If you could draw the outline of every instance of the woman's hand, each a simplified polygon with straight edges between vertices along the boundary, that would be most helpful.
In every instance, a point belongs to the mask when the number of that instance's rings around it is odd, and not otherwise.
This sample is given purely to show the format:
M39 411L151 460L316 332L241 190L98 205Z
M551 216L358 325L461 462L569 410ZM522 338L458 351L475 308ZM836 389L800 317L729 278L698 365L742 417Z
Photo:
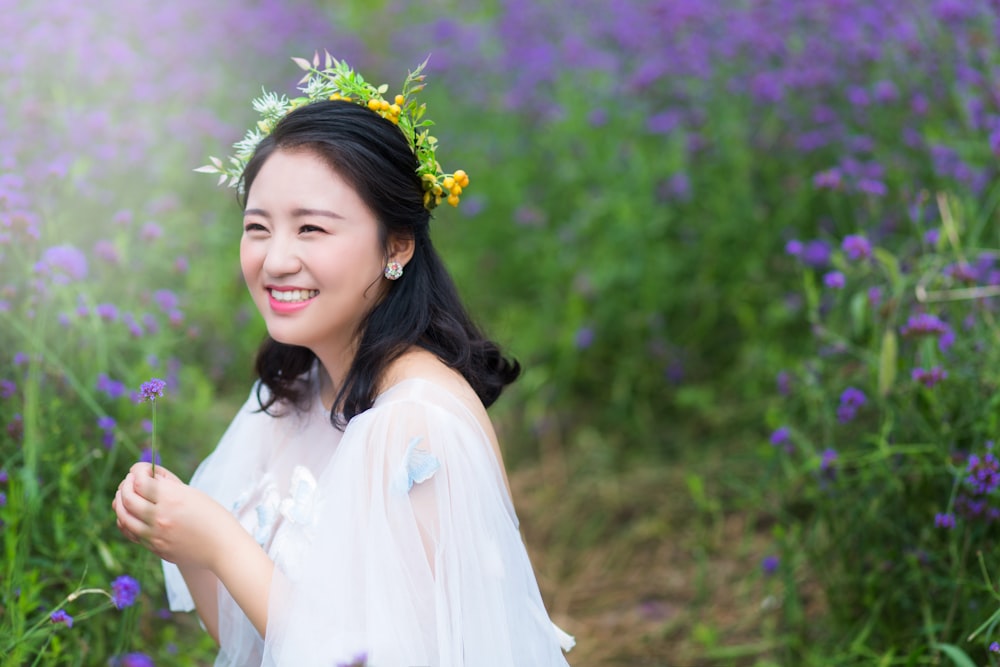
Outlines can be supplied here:
M179 564L207 568L214 571L224 550L225 539L234 527L242 530L234 516L204 493L185 484L167 469L158 465L152 478L149 463L136 463L119 486L112 504L117 517L117 526L126 538L145 547L162 559Z

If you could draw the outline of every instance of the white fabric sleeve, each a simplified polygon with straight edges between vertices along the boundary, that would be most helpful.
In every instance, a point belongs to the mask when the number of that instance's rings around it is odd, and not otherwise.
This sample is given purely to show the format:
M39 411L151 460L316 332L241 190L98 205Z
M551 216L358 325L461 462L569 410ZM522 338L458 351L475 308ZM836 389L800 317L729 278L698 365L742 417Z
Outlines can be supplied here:
M232 510L254 469L260 465L262 451L266 445L267 433L273 430L271 423L274 419L259 411L256 383L248 398L226 430L215 449L199 466L192 477L190 485L205 492L228 510ZM169 608L173 611L192 611L195 607L193 598L177 566L163 560L163 569Z
M409 395L397 400L382 401L352 420L328 465L318 478L314 504L307 508L308 519L297 524L310 545L282 571L276 570L271 589L263 665L336 665L364 655L371 667L566 667L559 640L569 637L554 628L544 608L501 471L488 438L466 407L445 391L427 393L429 384L419 399Z

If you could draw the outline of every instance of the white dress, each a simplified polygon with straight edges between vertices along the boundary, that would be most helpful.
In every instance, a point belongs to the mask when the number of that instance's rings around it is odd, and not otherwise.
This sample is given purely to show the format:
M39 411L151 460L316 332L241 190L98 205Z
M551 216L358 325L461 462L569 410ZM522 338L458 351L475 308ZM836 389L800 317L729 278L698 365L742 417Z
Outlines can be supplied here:
M222 586L218 590L220 649L215 665L338 666L365 656L370 667L566 667L564 653L574 641L549 621L518 527L518 521L490 440L475 417L457 397L441 386L422 379L406 379L380 395L370 409L352 419L342 432L333 427L321 403L313 375L312 408L275 417L260 412L254 390L212 454L199 467L190 482L230 509L275 562L265 641ZM163 563L171 610L191 611L195 604L176 566Z

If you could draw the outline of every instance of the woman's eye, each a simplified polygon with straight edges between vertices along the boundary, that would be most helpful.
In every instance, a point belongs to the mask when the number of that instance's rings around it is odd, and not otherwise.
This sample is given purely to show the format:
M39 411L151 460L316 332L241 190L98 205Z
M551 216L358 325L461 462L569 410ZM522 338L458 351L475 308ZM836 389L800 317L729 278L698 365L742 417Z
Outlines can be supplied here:
M320 232L325 231L321 228L316 226L310 225L304 225L300 228L300 232L304 233L313 232Z
M245 232L266 231L265 227L258 223L248 222L250 223L246 223L244 228Z

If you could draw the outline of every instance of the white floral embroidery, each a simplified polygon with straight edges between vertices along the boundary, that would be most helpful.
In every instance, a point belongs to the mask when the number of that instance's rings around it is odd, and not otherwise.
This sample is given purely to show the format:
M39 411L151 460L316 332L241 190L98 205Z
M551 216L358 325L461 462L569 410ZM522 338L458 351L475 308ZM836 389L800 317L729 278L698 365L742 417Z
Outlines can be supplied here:
M253 534L255 541L262 546L265 546L271 539L276 519L277 521L280 498L277 492L272 485L265 492L262 501L256 506L257 524Z
M305 526L311 525L313 518L313 508L317 483L309 469L303 466L296 466L292 472L289 496L281 502L280 510L282 515L291 522Z

